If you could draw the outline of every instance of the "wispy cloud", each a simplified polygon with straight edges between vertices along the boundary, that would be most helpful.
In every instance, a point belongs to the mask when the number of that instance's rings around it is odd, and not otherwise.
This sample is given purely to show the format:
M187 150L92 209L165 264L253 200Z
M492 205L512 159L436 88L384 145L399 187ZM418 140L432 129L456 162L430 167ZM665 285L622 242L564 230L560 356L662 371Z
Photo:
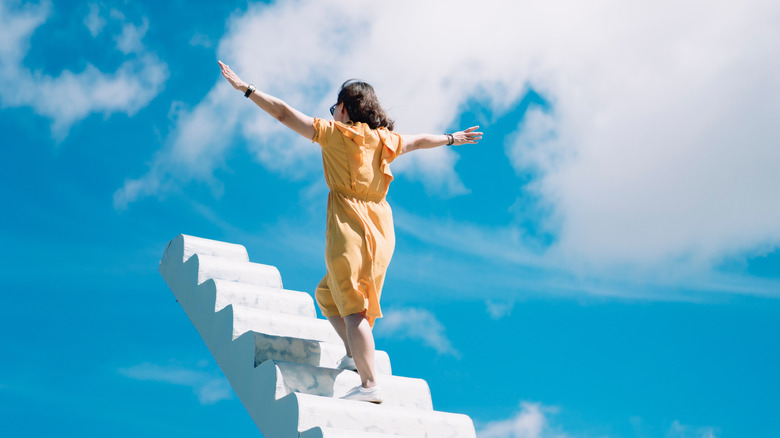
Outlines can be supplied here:
M206 35L201 33L194 33L189 42L190 45L196 47L211 48L214 46L214 42Z
M401 265L397 254L393 272L403 271L406 276L419 276L465 293L479 293L474 298L482 297L495 303L508 303L524 296L537 294L576 295L584 293L591 295L649 300L697 301L714 299L727 294L742 294L780 298L780 282L776 279L756 278L737 273L719 272L710 265L689 264L676 259L665 263L638 263L629 259L620 265L594 266L582 259L567 253L554 245L546 249L533 249L523 243L523 230L510 225L499 227L482 225L445 218L424 217L397 207L395 211L398 232L427 244L427 251L437 255L428 261L429 269L418 273L414 266Z
M231 145L236 134L232 130L241 112L240 107L229 105L232 88L214 88L204 100L208 104L203 104L190 111L183 109L174 110L172 115L178 127L168 140L169 146L159 152L147 173L138 178L126 180L124 186L114 194L114 206L119 209L125 208L133 201L167 192L185 181L194 179L207 182L213 182L213 171L221 165L226 151Z
M507 419L488 423L478 429L477 434L479 438L565 438L569 436L565 433L561 432L550 426L549 417L557 413L559 408L541 405L540 403L526 402L520 403L520 409L514 417Z
M486 301L486 310L489 316L493 319L497 320L505 317L511 314L511 312L514 306L514 302L502 302Z
M511 418L489 422L477 426L477 437L482 438L566 438L580 435L571 431L567 431L553 420L555 415L559 413L559 408L555 406L546 406L537 402L524 401L520 403L519 409ZM674 420L664 435L665 438L717 438L718 428L710 426L694 426L681 424L678 420ZM640 417L632 417L628 420L632 425L637 436L649 436Z
M117 49L126 54L143 52L144 46L142 40L149 28L149 21L144 17L140 26L127 22L122 24L122 32L116 37Z
M89 3L89 12L87 16L84 21L85 26L87 27L93 37L97 37L105 26L106 24L106 19L101 16L100 10L100 6L96 3Z
M139 28L128 21L123 24L124 30L117 41L117 49L126 54L133 53L114 72L106 73L88 63L82 72L63 71L56 77L40 73L37 69L26 68L23 62L33 34L49 17L52 7L51 3L25 4L17 8L0 0L0 102L3 107L30 107L38 114L51 120L52 135L60 140L66 137L71 126L93 113L111 114L118 112L132 115L145 106L160 92L168 74L167 66L153 53L143 48L140 41L148 26L147 20ZM93 4L85 20L85 24L93 37L101 33L106 20L101 16L99 7Z
M119 374L135 380L158 382L188 387L192 388L200 403L205 405L217 403L222 400L231 399L233 395L232 389L224 376L215 372L209 372L202 369L193 369L174 364L160 365L148 363L144 363L134 366L118 369Z
M410 339L418 341L443 355L448 355L459 357L460 353L453 347L451 342L447 337L445 328L435 315L425 309L411 308L395 308L383 312L384 316L376 330L377 336L382 337L391 337L397 339Z
M666 435L666 438L717 438L716 432L719 432L715 427L707 426L694 426L681 424L678 420L674 420L669 430Z

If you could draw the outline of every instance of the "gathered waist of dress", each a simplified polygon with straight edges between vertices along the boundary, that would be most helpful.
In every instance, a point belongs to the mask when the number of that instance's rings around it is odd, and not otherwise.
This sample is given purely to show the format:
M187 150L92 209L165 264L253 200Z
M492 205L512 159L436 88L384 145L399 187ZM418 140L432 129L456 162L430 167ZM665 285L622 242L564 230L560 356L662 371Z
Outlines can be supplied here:
M373 193L359 192L351 189L345 188L331 188L331 192L340 195L344 197L363 201L374 202L380 202L385 200L385 193Z

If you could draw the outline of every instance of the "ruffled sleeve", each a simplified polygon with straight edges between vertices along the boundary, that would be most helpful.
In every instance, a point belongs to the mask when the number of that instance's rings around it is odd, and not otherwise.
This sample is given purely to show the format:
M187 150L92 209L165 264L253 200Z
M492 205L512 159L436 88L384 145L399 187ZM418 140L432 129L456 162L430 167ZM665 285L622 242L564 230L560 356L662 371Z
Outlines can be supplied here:
M389 165L401 152L403 145L402 137L397 133L388 130L384 128L379 128L377 133L383 146L380 168L381 172L386 176L388 185L393 178Z
M325 120L315 117L314 120L313 125L315 132L312 142L320 143L321 147L327 140L335 131L335 124L333 121L329 121Z
M401 135L383 128L377 130L381 142L384 146L383 155L383 159L390 163L399 155L402 149L402 140Z

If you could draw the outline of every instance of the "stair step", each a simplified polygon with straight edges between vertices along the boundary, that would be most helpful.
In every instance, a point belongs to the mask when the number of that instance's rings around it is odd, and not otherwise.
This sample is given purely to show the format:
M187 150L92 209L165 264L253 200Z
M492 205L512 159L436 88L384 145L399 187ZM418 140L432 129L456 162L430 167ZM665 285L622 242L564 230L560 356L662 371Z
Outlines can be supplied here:
M192 236L181 234L170 241L165 251L165 255L176 259L171 262L181 264L187 261L192 255L197 254L218 257L224 259L245 262L249 261L248 253L243 245L235 244ZM161 263L165 261L165 257Z
M325 427L316 427L300 433L299 438L414 438L408 435L384 434L352 430L337 429Z
M346 352L342 342L335 343L285 336L278 336L254 332L255 352L255 367L264 362L270 360L304 364L327 368L336 368L338 361L342 359ZM389 357L385 351L376 350L375 357L375 366L377 375L392 375L392 370Z
M221 312L232 310L233 324L233 340L248 332L253 332L271 335L337 343L344 343L327 320L280 313L272 311L259 309L234 304L224 308Z
M231 281L259 286L264 286L282 289L283 287L280 274L277 268L273 266L249 262L245 262L206 255L196 254L193 257L197 259L198 266L197 283L200 284L210 279ZM192 263L192 259L188 262Z
M333 398L338 398L343 396L352 389L361 384L360 376L355 372L296 363L268 361L262 364L260 368L275 368L276 376L276 399L282 398L288 394L294 392ZM383 406L399 406L431 411L433 410L429 388L425 380L387 375L376 375L377 383L381 385L384 398Z
M321 397L298 393L292 393L282 399L295 398L298 406L298 428L299 432L323 425L333 428L387 434L399 434L424 437L429 436L453 438L474 438L476 435L472 420L466 415L424 410L402 407L377 405L370 403Z
M214 312L219 311L231 304L238 305L249 308L264 310L272 310L276 312L312 318L316 318L313 298L307 293L282 289L223 280L216 280L212 279L204 282L200 287L203 292L214 294Z

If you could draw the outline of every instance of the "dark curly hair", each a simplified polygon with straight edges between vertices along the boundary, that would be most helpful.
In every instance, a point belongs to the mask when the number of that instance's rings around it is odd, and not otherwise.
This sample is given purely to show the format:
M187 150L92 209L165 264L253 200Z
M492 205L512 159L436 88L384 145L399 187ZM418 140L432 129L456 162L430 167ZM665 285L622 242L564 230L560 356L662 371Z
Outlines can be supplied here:
M375 129L382 127L393 130L395 120L391 120L379 103L378 99L372 86L365 82L351 78L343 83L338 95L337 103L343 103L349 117L352 122L362 122L368 124L371 129Z

